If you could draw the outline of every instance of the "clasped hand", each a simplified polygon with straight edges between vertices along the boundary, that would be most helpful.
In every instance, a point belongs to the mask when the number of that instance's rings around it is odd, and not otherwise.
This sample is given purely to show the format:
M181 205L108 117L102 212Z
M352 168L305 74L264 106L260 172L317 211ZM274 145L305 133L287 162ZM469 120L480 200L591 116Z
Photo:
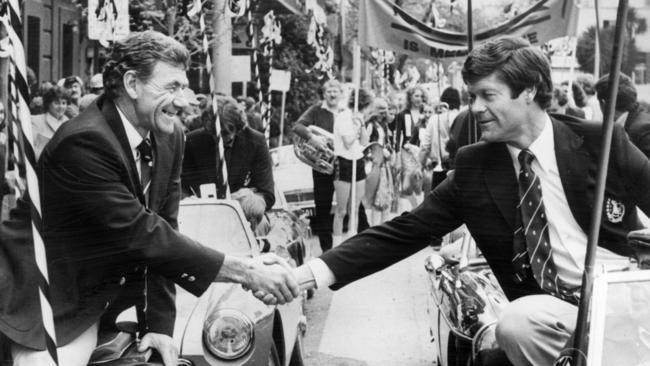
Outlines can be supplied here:
M271 252L260 256L250 261L252 267L249 273L249 278L244 287L251 290L254 296L263 302L268 305L280 305L291 302L295 298L299 296L300 292L299 287L293 274L291 266L284 260Z

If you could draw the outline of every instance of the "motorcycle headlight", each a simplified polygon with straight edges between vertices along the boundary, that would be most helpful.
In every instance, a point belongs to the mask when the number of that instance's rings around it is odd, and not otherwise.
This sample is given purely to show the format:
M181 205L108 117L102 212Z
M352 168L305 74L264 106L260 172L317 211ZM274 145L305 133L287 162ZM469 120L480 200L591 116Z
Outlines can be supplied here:
M496 321L485 325L479 329L473 338L472 345L472 349L473 357L476 357L479 351L499 348L496 338Z
M212 354L221 359L230 360L238 358L244 355L251 347L253 343L254 331L254 326L252 321L244 314L238 310L230 309L221 309L209 316L204 325L203 334L203 340L205 345Z

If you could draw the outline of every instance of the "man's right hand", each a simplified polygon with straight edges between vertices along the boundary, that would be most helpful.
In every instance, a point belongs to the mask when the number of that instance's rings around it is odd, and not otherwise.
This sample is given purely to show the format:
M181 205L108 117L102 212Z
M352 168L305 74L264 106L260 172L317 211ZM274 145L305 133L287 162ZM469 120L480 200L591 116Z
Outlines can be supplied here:
M281 258L271 253L268 253L253 259L246 259L227 256L217 279L217 281L225 281L241 283L245 288L250 289L257 298L269 305L284 304L290 302L300 294L298 285L292 273L289 265Z

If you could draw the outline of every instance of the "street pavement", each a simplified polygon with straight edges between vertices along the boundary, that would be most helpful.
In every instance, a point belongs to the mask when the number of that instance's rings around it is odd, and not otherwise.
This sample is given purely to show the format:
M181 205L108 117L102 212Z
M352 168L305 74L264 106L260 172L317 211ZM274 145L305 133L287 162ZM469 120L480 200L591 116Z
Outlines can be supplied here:
M425 257L432 250L428 248L380 272L349 285L335 292L328 289L319 289L306 305L306 313L308 320L308 327L305 341L306 365L311 366L331 365L336 366L377 366L400 365L410 366L435 365L436 356L429 330L429 321L427 315L428 280L423 265ZM317 239L310 239L315 255L320 251Z

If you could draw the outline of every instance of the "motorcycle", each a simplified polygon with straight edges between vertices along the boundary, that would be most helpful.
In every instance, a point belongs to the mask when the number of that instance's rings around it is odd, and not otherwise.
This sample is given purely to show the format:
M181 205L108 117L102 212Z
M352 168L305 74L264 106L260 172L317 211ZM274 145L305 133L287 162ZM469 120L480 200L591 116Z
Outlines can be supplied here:
M484 258L477 252L475 244L469 233L465 232L454 242L443 246L441 250L428 256L424 265L430 281L430 294L428 311L430 320L430 331L438 351L438 365L443 366L478 365L506 365L510 364L502 350L498 346L495 335L496 324L499 314L508 301Z

